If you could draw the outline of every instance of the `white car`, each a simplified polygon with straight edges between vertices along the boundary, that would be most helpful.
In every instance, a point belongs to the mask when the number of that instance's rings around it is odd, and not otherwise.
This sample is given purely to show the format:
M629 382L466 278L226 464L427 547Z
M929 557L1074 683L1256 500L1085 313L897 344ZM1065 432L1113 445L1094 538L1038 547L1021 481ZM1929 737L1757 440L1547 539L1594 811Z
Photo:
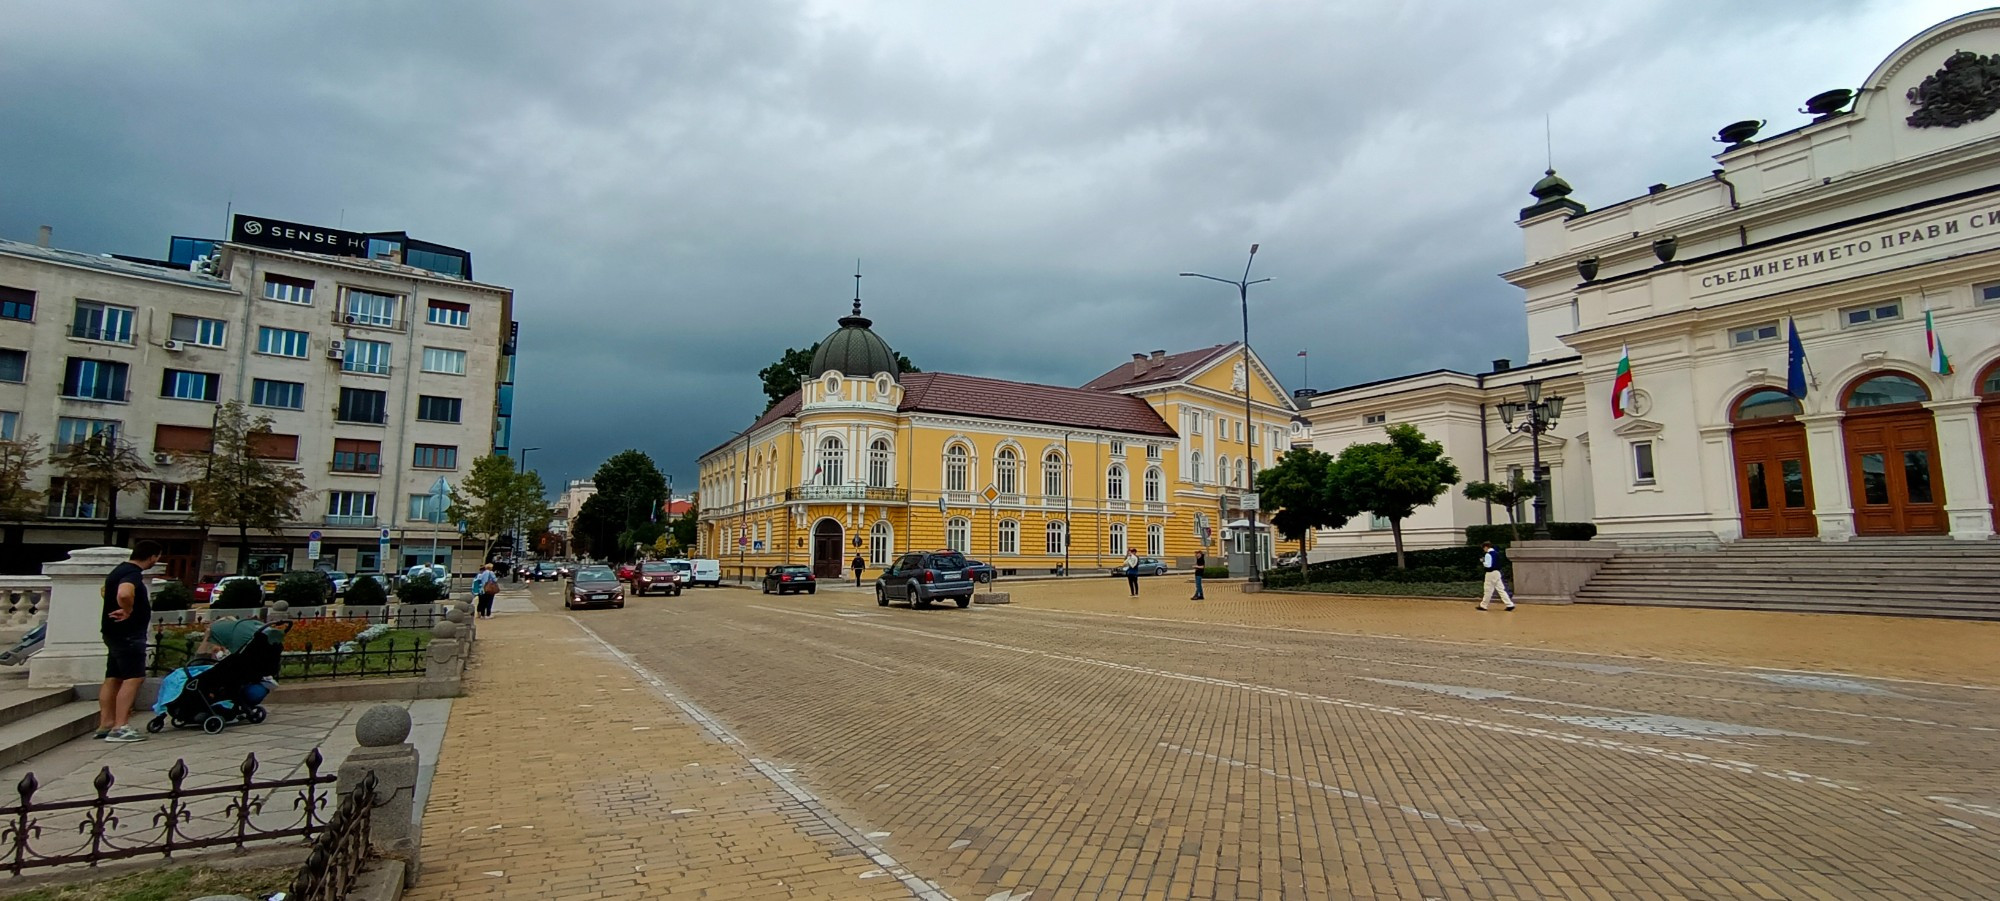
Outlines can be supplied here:
M719 587L721 582L719 561L712 559L695 559L690 562L692 567L691 578L691 585L706 585L712 587Z

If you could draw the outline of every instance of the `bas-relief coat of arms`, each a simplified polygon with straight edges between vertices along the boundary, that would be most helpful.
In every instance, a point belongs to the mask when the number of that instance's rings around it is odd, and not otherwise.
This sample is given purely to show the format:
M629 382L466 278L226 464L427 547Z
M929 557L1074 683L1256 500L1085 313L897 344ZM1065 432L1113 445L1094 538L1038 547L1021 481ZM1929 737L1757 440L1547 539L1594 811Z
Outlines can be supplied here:
M1958 51L1952 55L1938 71L1907 92L1907 98L1919 108L1905 120L1911 127L1955 127L1982 120L2000 109L2000 55L1983 55L1967 51Z

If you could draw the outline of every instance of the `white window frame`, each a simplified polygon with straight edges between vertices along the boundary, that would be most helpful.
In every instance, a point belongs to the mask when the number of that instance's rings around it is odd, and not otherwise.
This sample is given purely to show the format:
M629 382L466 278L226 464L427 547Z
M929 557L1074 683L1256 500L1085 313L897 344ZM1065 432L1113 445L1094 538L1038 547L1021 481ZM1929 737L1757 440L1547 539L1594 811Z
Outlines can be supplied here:
M76 313L93 313L96 321L97 337L75 334L77 327L73 318L70 335L74 339L129 345L133 344L134 327L136 316L136 308L93 300L77 299L76 304Z
M80 417L59 417L58 421L57 438L55 446L58 451L98 435L109 433L115 439L121 430L120 421Z
M313 299L314 284L311 280L278 274L266 273L264 281L263 297L276 301L308 306L312 305ZM304 284L286 284L272 281L274 277L300 282Z
M1125 524L1120 522L1114 522L1109 525L1107 532L1108 549L1111 555L1121 556L1130 548Z
M342 519L349 520L376 518L376 492L362 491L328 491L327 515L329 519Z
M174 340L198 346L214 348L226 347L227 321L180 314L173 314L170 323L170 335Z
M1630 441L1630 458L1633 464L1633 485L1652 486L1657 484L1657 457L1653 441L1649 439Z
M365 289L344 287L341 308L343 320L354 325L387 328L397 328L403 299L402 295L387 294Z
M1728 339L1731 347L1743 347L1778 341L1783 337L1779 322L1773 321L1731 328L1728 332ZM1769 335L1761 334L1766 330L1770 331Z
M885 488L893 486L893 453L892 446L888 439L878 438L869 443L869 487Z
M995 489L1001 494L1010 495L1018 494L1019 457L1012 447L1002 447L995 454Z
M1161 448L1159 444L1155 443L1150 443L1146 445L1145 459L1157 461L1161 459Z
M47 517L54 519L103 519L108 507L101 490L87 493L77 480L65 477L56 477L51 479L47 495Z
M1994 282L1974 286L1975 303L1980 305L1987 304L2000 303L2000 282Z
M1059 498L1066 496L1065 459L1059 452L1051 450L1042 457L1042 485L1044 497Z
M1144 475L1143 497L1146 503L1159 503L1163 502L1164 477L1161 468L1157 466L1149 466Z
M1362 417L1362 426L1377 425L1385 425L1387 421L1387 412L1375 412L1373 413L1364 413Z
M1192 451L1189 460L1190 482L1199 484L1203 482L1202 459L1200 451Z
M1147 555L1155 557L1164 557L1164 527L1157 523L1147 525Z
M1119 439L1111 439L1109 443L1111 455L1122 457L1126 452L1124 440Z
M1229 487L1231 476L1234 470L1231 463L1231 459L1227 454L1219 455L1216 460L1216 483L1224 487Z
M950 492L968 492L971 455L969 449L962 443L954 442L945 448L944 475L944 490Z
M147 513L186 514L192 512L192 487L183 484L156 481L148 484Z
M970 554L970 536L971 532L970 521L963 517L953 517L947 523L946 530L947 548L962 554Z
M462 376L466 374L467 352L462 349L444 348L427 346L423 348L422 371L429 373L448 374Z
M838 436L828 435L821 439L818 446L818 459L815 483L821 486L839 486L844 478L845 460L844 442Z
M341 368L342 372L375 375L390 375L393 347L390 343L361 339L349 339L344 344Z
M1067 548L1067 533L1066 522L1059 520L1052 520L1045 525L1045 552L1050 555L1061 555L1065 553Z
M1122 501L1126 499L1126 470L1122 464L1114 463L1107 467L1106 476L1106 499L1114 501Z
M303 410L304 406L305 387L304 383L273 379L253 379L250 405L263 408L278 409ZM275 386L281 385L296 389L296 396L299 402L296 406L280 405L256 401L256 389L259 382Z
M432 300L427 305L427 322L454 328L469 328L470 309L468 304L464 310L436 306L440 301Z
M1862 328L1886 322L1898 322L1904 319L1901 298L1887 300L1840 309L1841 328ZM1865 314L1863 319L1857 320L1853 318L1856 313ZM1885 316L1880 313L1893 308L1894 313Z
M15 411L0 411L0 440L15 441L19 426L19 413Z
M218 399L220 374L188 370L166 369L163 373L163 389L160 396L164 399L179 399L214 403ZM204 390L198 394L184 393L184 388L191 383ZM169 377L173 382L167 384Z
M307 332L270 326L259 326L257 354L297 359L307 358L310 350L310 336ZM291 352L296 344L296 353Z
M1017 555L1019 551L1019 521L1012 519L1003 519L999 525L997 539L996 555Z
M886 520L878 520L870 529L870 564L877 567L886 567L894 555L894 539L893 526Z

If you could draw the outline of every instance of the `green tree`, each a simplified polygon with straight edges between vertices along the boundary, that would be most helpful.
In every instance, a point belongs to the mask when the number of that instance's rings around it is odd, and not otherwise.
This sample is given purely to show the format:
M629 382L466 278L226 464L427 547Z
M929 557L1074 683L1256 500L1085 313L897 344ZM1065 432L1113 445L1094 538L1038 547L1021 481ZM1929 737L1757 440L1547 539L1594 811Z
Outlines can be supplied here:
M787 348L776 361L758 372L767 397L766 411L800 388L810 369L811 362L820 345L816 342L805 349ZM898 352L896 358L900 371L906 373L922 371L904 355Z
M546 528L550 515L544 486L537 471L517 472L514 459L499 455L488 455L474 460L469 474L451 490L451 502L445 513L447 521L465 523L465 533L485 540L488 555L500 535L520 529L529 532Z
M1388 442L1351 445L1340 452L1332 467L1333 489L1361 510L1385 518L1390 522L1398 568L1406 568L1401 523L1419 507L1431 505L1460 479L1459 469L1442 452L1442 444L1427 439L1414 425L1397 424L1386 427Z
M1261 509L1271 513L1270 521L1284 537L1299 542L1301 559L1306 555L1306 537L1313 529L1341 527L1360 511L1346 495L1338 490L1332 472L1334 457L1312 448L1295 448L1282 454L1276 464L1259 472L1255 479Z
M1467 483L1463 489L1463 495L1469 499L1499 505L1504 509L1517 541L1524 538L1518 516L1519 509L1522 504L1535 499L1536 485L1524 476L1516 474L1506 483L1498 483L1476 480Z
M153 470L129 441L124 440L115 430L107 430L66 446L51 457L50 463L74 489L85 495L104 499L107 514L102 537L105 545L113 545L118 516L118 502L122 493L145 483Z
M696 545L698 534L698 510L694 504L686 512L672 522L670 532L670 548L674 554L684 554L690 552Z
M639 524L654 524L658 506L668 498L666 479L648 454L635 450L626 450L612 456L602 463L592 478L597 490L584 504L572 525L573 536L594 555L616 560L627 559L632 552L633 530ZM649 533L643 540L649 544L653 536Z
M13 440L0 440L0 518L18 520L37 516L42 512L43 494L28 487L34 471L40 464L41 438L37 435L29 435Z
M253 418L239 401L230 401L217 410L209 451L178 454L183 467L202 474L188 485L192 490L192 509L197 520L211 527L221 524L234 525L238 533L238 573L247 572L249 532L253 528L273 533L300 516L299 502L307 493L299 467L271 457L265 446L272 440L272 419L262 414Z

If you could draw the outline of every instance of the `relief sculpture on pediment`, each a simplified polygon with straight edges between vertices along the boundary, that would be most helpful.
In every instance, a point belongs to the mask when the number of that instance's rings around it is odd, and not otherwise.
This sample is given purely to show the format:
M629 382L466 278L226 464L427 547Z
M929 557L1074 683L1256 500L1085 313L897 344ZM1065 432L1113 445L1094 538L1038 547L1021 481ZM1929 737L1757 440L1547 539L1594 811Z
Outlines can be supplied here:
M1919 108L1906 119L1911 127L1956 127L1981 120L2000 109L2000 55L1982 55L1967 51L1960 51L1953 54L1938 71L1907 92L1907 98Z

